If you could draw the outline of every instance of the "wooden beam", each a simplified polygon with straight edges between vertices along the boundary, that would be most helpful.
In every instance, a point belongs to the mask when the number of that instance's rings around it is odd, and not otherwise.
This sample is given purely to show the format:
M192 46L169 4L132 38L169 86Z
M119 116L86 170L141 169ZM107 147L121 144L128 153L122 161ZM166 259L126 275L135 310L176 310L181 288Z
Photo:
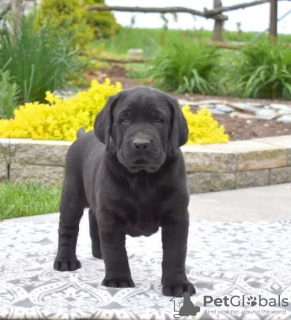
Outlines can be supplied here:
M248 45L245 43L235 43L229 42L211 41L207 43L207 46L214 46L221 49L238 50L245 48Z
M250 7L259 5L270 2L270 0L259 0L251 2L250 2L229 6L219 8L210 10L206 9L204 11L205 16L209 18L209 17L213 17L214 15L219 14L223 12L226 12L235 10L240 9L244 9ZM289 0L277 0L280 1L291 1Z
M227 20L228 18L227 16L221 15L216 15L215 17L211 16L206 16L205 13L194 9L182 7L137 7L115 6L107 6L94 5L86 7L90 11L94 10L103 11L111 11L132 12L153 13L187 13L198 16L215 19Z
M94 59L102 62L115 63L123 64L132 63L145 63L150 61L154 59L141 59L143 58L137 59L138 58L125 59L109 58L96 56Z
M269 36L270 40L275 40L273 39L277 38L277 25L278 5L277 0L270 0L270 21Z
M214 28L212 36L212 41L222 41L223 22L219 19L215 19ZM222 1L220 0L214 0L214 8L216 9L218 9L222 8Z

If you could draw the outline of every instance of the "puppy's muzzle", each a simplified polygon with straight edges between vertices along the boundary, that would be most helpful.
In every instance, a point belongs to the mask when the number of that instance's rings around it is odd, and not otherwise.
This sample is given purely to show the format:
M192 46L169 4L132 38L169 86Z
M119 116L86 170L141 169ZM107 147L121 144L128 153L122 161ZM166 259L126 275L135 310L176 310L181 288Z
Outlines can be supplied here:
M121 153L119 158L120 162L124 164L131 172L135 173L143 170L149 172L156 172L164 160L162 156L160 148L158 146L158 141L148 133L138 132L129 138Z
M138 139L133 139L131 142L133 148L138 150L142 152L144 150L149 149L150 145L152 142L152 141L148 139L136 138Z

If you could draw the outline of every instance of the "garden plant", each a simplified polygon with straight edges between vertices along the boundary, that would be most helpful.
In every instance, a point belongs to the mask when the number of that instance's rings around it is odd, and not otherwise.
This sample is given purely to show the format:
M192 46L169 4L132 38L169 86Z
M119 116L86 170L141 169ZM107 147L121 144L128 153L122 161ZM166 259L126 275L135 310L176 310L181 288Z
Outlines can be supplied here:
M0 120L0 137L41 139L52 140L65 140L74 141L76 138L76 132L83 126L86 131L92 130L95 117L102 109L105 104L108 97L117 93L121 90L121 84L119 83L112 85L107 78L103 84L93 80L91 86L88 90L82 91L69 99L63 99L54 95L48 91L46 95L46 103L33 102L24 104L14 111L14 118L9 120ZM182 110L188 123L189 131L189 144L194 143L203 144L210 143L227 142L229 138L227 134L225 134L223 126L219 126L217 122L212 116L211 112L204 110L199 111L197 114L193 114L187 105Z
M45 97L45 92L49 90L53 91L62 87L67 83L69 75L80 70L81 65L77 57L77 51L74 49L70 49L70 41L66 34L56 34L55 29L48 25L43 25L38 29L36 28L34 15L30 15L23 17L21 31L13 27L13 32L7 27L0 35L0 72L7 72L9 75L9 83L13 83L17 88L17 94L12 95L14 97L12 100L17 100L18 105L30 101L38 101L43 102ZM11 104L8 104L1 113L7 116L11 113ZM11 93L5 98L11 100Z

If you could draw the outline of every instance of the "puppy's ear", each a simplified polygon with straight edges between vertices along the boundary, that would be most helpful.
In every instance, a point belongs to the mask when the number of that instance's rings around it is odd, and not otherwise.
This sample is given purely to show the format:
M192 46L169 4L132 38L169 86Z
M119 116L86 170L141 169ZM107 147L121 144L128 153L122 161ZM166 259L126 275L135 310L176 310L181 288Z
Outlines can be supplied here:
M110 149L109 148L109 145L111 133L112 123L113 122L112 115L112 111L118 100L119 96L119 94L114 96L109 97L105 105L101 111L96 117L94 125L94 131L96 136L99 140L101 142L106 145L106 150Z
M187 142L188 138L188 126L186 120L176 99L170 97L170 98L169 102L171 107L172 113L172 120L171 131L170 135L169 148L170 154L176 157L178 154L179 147L183 145Z

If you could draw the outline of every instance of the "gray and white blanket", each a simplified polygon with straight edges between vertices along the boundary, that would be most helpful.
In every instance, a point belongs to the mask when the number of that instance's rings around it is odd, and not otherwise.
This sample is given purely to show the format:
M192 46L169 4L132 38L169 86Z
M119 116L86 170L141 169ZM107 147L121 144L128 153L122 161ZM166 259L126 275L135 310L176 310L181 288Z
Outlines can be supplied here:
M83 268L73 272L55 272L52 267L57 247L57 222L28 222L9 220L0 222L0 319L168 319L179 318L179 311L183 303L183 296L172 299L162 296L160 283L162 254L160 232L148 238L127 238L127 248L132 274L136 287L119 289L102 287L101 282L104 276L104 261L92 258L88 228L86 215L81 224L77 252ZM195 315L194 319L261 319L268 320L291 319L291 221L248 223L194 221L191 224L188 244L187 271L189 278L195 285L197 292L191 299L193 304L200 307L200 312Z

